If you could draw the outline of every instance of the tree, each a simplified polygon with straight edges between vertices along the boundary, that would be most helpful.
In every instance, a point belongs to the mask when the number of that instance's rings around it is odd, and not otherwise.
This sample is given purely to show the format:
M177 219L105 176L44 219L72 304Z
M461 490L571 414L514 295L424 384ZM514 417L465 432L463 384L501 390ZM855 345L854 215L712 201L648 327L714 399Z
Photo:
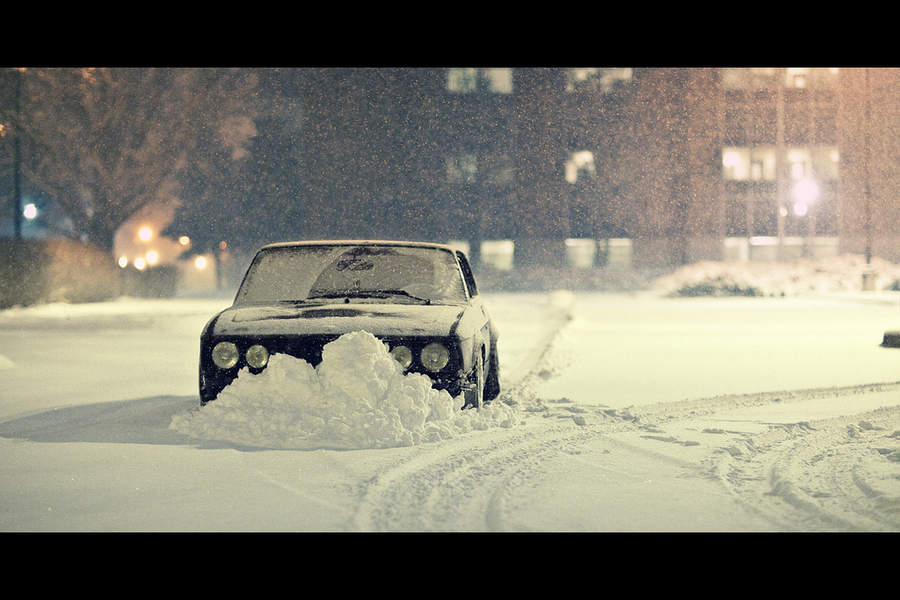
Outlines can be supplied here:
M179 192L179 174L197 164L197 152L207 151L212 144L237 160L244 156L249 139L255 135L254 119L259 109L256 100L257 77L253 71L237 69L52 68L27 70L24 75L20 123L16 121L14 112L5 108L0 119L19 129L22 141L22 173L31 183L51 196L69 214L77 236L111 251L116 230L134 213L151 202L171 200Z
M244 130L238 121L231 122L237 141L247 140L236 153L221 145L215 136L205 135L198 140L198 150L191 158L190 167L179 174L180 190L186 199L176 210L173 221L162 233L175 237L186 235L191 238L191 253L215 251L223 240L232 248L254 249L263 243L298 237L303 228L305 204L302 200L300 159L302 146L300 132L304 116L301 104L292 88L302 80L303 72L293 69L267 69L259 71L259 92L254 101L256 112L252 140L239 134Z

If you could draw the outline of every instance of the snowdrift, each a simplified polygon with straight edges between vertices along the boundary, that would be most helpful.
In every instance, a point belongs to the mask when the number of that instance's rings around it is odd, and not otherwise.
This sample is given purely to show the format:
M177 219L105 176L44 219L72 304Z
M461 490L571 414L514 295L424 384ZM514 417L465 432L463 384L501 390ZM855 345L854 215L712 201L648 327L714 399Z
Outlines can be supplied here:
M315 368L304 360L281 354L271 356L267 368L260 375L253 375L246 369L212 402L188 413L174 416L169 428L195 438L232 442L243 445L281 449L359 449L396 447L445 440L470 431L498 427L513 427L519 420L515 409L496 401L479 410L462 410L463 396L453 398L447 391L432 389L430 379L419 373L405 373L383 343L367 331L347 333L325 346L321 363Z
M685 266L671 274L657 279L651 287L656 293L669 296L770 296L783 297L854 291L861 290L863 273L870 272L875 276L875 290L900 290L900 266L876 257L868 265L862 255L842 255L837 257L816 260L810 259L786 263L753 262L737 263L705 261Z

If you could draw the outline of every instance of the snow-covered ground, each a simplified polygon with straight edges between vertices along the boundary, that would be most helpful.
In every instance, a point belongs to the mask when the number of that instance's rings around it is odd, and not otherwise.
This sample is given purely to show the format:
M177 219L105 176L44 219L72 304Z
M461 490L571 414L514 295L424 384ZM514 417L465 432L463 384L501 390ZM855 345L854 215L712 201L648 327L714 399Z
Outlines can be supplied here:
M198 409L196 368L200 328L231 299L122 300L86 305L59 304L0 310L0 531L897 531L900 527L900 349L880 347L883 332L900 328L900 291L856 292L859 272L841 265L760 269L753 284L765 279L766 297L671 298L666 294L697 282L698 272L746 278L747 266L703 265L681 270L642 294L558 293L487 294L488 308L501 329L502 397L480 413L459 410L459 402L401 374L375 339L363 333L340 340L318 370L287 357L275 357L265 377L241 377L215 402Z

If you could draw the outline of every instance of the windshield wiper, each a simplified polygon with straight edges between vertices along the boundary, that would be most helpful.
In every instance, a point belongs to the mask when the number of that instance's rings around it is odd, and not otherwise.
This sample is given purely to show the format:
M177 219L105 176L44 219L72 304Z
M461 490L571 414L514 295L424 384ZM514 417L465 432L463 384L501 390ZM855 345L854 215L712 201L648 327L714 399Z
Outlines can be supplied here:
M311 299L318 298L340 298L344 297L348 298L353 297L386 297L390 295L398 295L410 298L427 304L431 304L431 299L421 298L413 295L404 290L396 289L379 289L365 290L351 289L353 290L329 291L322 291L319 293L312 293L307 297Z
M405 290L399 289L387 289L383 290L379 289L377 290L362 290L357 293L360 293L374 295L399 295L430 304L431 300L429 299L418 297L411 294Z
M284 299L276 300L277 303L282 304L290 304L295 305L312 303L316 298L308 298L306 299Z

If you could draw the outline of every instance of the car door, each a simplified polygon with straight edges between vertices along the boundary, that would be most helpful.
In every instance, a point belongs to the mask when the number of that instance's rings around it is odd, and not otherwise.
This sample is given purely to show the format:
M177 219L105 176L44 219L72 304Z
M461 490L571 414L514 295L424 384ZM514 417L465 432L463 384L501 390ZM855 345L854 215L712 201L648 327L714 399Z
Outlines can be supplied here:
M491 354L495 349L496 332L482 298L478 291L474 276L466 256L462 251L457 250L456 254L469 297L470 310L476 319L477 338L475 348L480 348L482 344L485 349L485 363L489 364Z

